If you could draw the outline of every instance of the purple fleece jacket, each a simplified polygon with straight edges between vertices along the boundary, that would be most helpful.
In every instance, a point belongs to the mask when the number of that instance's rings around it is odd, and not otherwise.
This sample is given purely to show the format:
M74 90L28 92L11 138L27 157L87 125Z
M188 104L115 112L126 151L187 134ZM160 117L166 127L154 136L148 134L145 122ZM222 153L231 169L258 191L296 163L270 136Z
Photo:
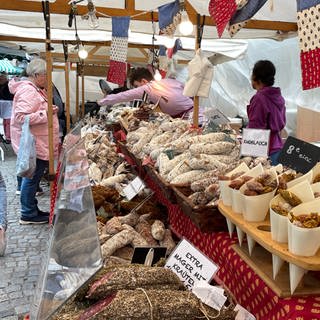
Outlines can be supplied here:
M259 90L258 90L256 94L251 98L250 103L247 107L247 111L249 122L247 128L266 129L270 129L270 142L269 155L280 150L282 148L283 144L282 140L280 136L280 131L285 127L286 121L286 116L285 101L281 94L280 88L274 87L265 87Z

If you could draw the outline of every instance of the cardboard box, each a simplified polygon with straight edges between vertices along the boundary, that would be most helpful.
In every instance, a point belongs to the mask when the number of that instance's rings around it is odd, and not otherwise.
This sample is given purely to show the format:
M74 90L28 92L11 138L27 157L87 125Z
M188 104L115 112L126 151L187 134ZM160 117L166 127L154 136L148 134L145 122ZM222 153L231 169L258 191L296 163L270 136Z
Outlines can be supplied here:
M298 107L297 110L297 122L296 137L301 140L308 142L315 142L320 141L320 125L319 127L320 119L320 112L315 110L313 110L303 107Z

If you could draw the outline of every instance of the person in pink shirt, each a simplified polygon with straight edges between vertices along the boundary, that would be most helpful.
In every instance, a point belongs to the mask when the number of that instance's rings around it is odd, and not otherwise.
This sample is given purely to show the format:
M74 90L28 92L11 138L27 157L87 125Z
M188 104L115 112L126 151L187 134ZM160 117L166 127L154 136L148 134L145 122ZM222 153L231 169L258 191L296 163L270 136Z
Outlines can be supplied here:
M144 92L146 92L151 103L156 104L159 100L159 106L162 112L168 114L174 118L188 118L189 113L193 111L193 100L189 97L183 95L184 85L177 80L168 78L157 81L153 80L153 76L149 70L145 68L135 68L129 76L130 84L136 88L115 94L109 94L97 103L102 106L107 105L112 105L118 103L133 101L135 99L142 99Z
M35 139L36 155L37 156L35 173L32 178L22 177L20 200L21 210L20 224L39 224L48 223L49 219L49 213L39 209L36 197L37 188L46 168L49 164L48 119L47 113L48 109L48 104L46 90L47 86L46 67L46 61L42 59L33 59L27 67L28 79L20 81L13 79L9 82L9 90L14 95L11 122L11 141L14 152L18 153L23 124L27 115L29 118L29 124L30 130ZM53 135L54 153L57 158L58 153L59 137L58 106L52 106L53 118Z

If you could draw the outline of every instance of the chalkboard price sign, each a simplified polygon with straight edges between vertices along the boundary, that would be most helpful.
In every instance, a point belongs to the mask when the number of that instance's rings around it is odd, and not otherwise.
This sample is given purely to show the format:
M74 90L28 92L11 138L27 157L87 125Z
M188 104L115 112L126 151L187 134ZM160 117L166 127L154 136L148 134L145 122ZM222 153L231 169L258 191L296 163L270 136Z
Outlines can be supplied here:
M306 173L314 167L316 163L320 161L320 148L314 145L301 140L295 138L290 135L287 139L279 157L279 162L297 171L297 172Z

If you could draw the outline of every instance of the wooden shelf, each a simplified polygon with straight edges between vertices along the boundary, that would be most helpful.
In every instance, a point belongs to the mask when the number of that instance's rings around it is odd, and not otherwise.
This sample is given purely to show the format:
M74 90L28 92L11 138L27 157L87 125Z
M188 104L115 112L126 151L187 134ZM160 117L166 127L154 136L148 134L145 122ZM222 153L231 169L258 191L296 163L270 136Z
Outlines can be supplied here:
M251 256L250 256L248 248L245 243L241 247L235 243L232 247L239 255L251 268L254 272L258 274L263 281L281 298L293 296L320 295L320 279L314 276L311 272L304 275L302 280L295 290L292 295L290 289L289 268L289 265L284 263L275 279L273 277L272 256L270 252L258 245L253 249Z
M320 249L315 255L310 257L298 256L290 253L288 249L288 245L283 243L279 243L271 239L271 233L269 217L264 221L260 222L251 222L245 221L242 215L234 213L230 206L225 206L220 199L218 206L221 213L234 224L258 243L268 251L286 261L306 270L320 271Z

